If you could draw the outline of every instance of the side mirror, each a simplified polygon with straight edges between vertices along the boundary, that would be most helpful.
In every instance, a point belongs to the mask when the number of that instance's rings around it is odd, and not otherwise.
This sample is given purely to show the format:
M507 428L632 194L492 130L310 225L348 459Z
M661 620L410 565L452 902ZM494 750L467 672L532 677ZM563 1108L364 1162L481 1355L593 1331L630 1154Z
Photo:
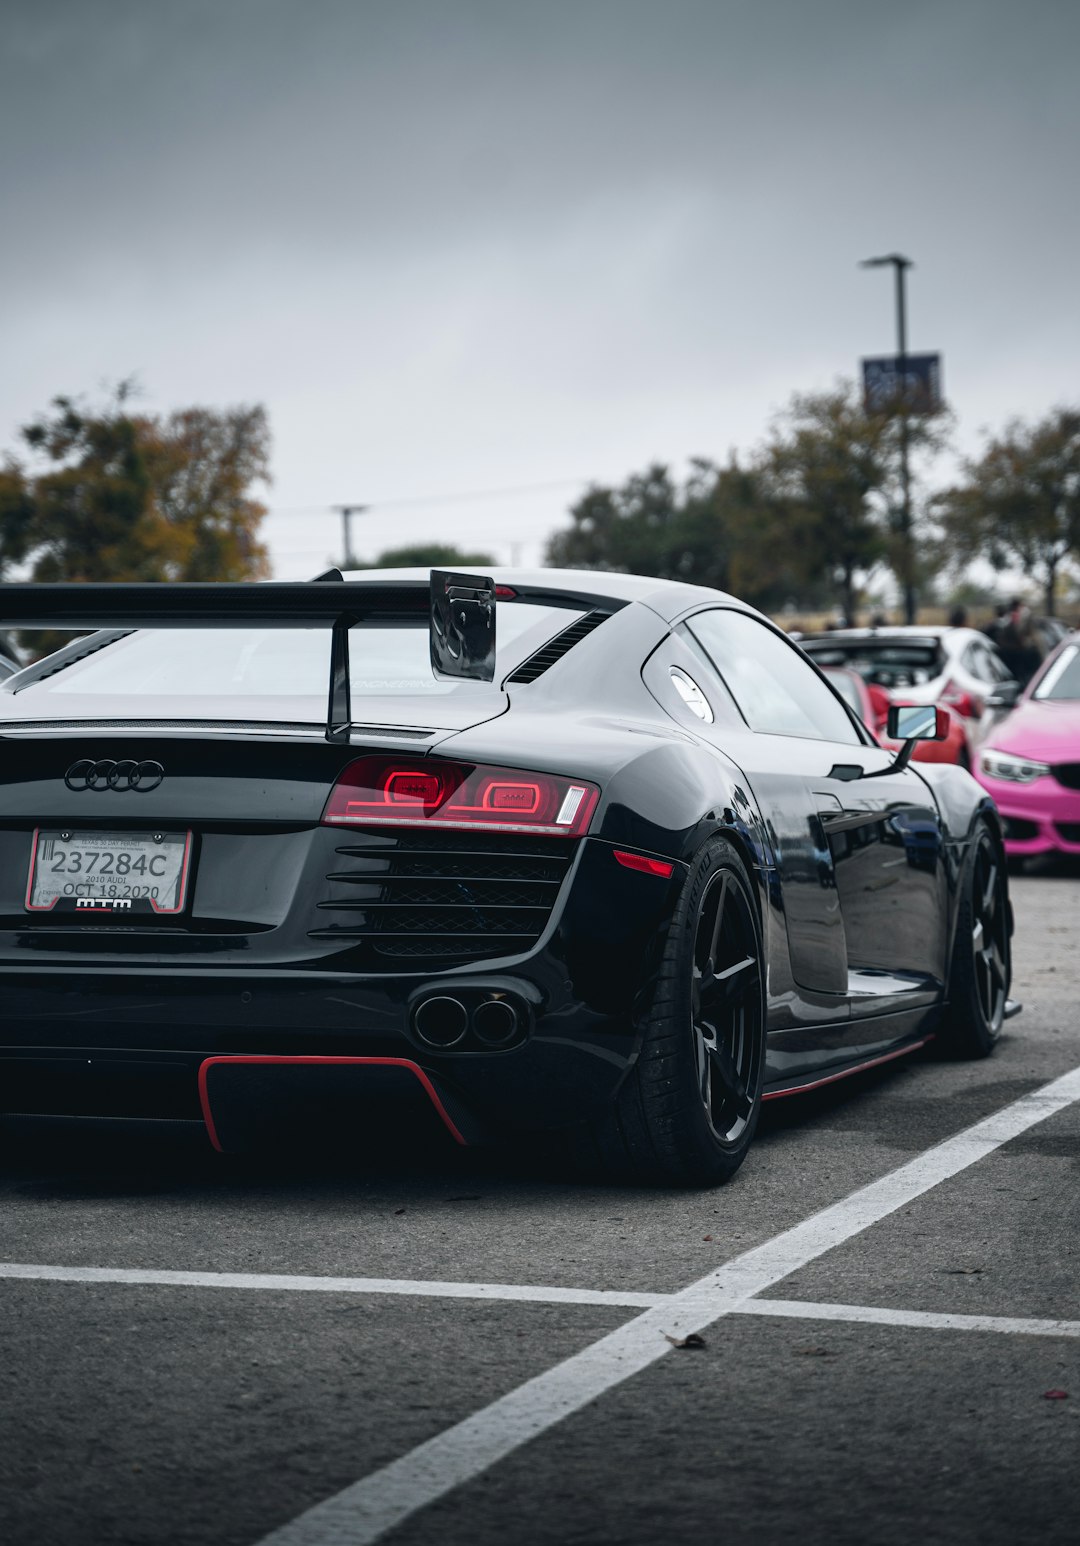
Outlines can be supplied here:
M488 577L450 572L432 569L430 583L430 626L429 637L431 666L436 677L492 681L495 673L495 620L496 598L494 580Z
M1008 709L1014 707L1021 693L1021 684L1017 681L1012 680L999 683L987 694L985 701L986 709Z
M951 731L949 709L939 705L903 705L893 704L888 711L886 733L889 739L902 742L900 749L891 763L886 767L866 773L861 765L834 764L829 776L843 781L886 776L904 771L909 764L917 742L927 740L945 740Z
M950 727L948 710L939 705L893 705L889 708L887 723L887 734L890 739L905 742L948 739Z

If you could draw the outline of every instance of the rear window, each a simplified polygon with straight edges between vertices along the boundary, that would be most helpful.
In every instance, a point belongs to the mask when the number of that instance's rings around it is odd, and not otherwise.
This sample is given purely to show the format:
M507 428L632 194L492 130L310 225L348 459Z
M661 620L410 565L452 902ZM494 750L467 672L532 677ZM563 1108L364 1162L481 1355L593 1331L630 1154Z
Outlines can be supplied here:
M944 668L944 655L940 645L935 640L891 641L886 640L838 641L805 641L803 646L820 667L841 666L855 670L868 682L888 689L923 685L940 676Z
M305 629L175 629L143 630L119 639L25 690L38 695L129 697L153 699L309 698L323 713L329 684L330 630L322 627ZM430 665L427 619L410 619L394 625L382 619L377 623L359 623L350 631L350 678L353 697L434 696L490 690L490 683L436 681ZM584 612L515 601L498 605L496 682L523 658L582 616Z

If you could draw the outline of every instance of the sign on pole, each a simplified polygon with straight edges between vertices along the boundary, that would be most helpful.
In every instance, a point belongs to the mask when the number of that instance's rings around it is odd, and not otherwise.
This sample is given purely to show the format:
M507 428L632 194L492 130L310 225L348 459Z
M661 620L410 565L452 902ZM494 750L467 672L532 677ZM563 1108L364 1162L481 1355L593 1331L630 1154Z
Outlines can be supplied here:
M904 371L901 377L900 358L895 356L865 358L862 362L865 410L869 413L887 412L903 403L912 415L933 415L943 407L941 387L941 354L910 354L904 357Z

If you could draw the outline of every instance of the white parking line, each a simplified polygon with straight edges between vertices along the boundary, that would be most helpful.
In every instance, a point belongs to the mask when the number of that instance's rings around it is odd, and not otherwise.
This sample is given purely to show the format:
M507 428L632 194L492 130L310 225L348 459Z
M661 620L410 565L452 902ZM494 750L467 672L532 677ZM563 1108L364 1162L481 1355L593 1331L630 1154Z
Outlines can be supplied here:
M573 1304L647 1308L666 1301L670 1295L546 1286L371 1278L84 1267L13 1263L0 1263L0 1278L64 1282L150 1285L266 1291L309 1292L456 1298L480 1300Z
M648 1309L673 1303L674 1294L523 1285L424 1280L60 1266L42 1264L0 1263L0 1279L76 1283L161 1286L243 1290L432 1297L483 1301L591 1305ZM874 1306L860 1306L814 1301L762 1299L754 1297L734 1306L729 1313L754 1316L883 1324L918 1328L974 1330L1011 1334L1080 1337L1080 1321L912 1311Z
M934 1313L870 1306L856 1306L834 1303L753 1298L736 1307L734 1314L843 1322L867 1323L894 1326L933 1329L978 1331L1021 1335L1080 1337L1080 1321L1014 1317L1001 1317L962 1313Z
M1080 1099L1080 1069L1076 1069L987 1118L762 1245L742 1254L548 1371L536 1377L403 1456L320 1503L264 1538L260 1546L367 1546L418 1511L468 1481L671 1351L666 1334L682 1336L701 1330L814 1259L835 1248L935 1186L971 1166L1024 1131Z

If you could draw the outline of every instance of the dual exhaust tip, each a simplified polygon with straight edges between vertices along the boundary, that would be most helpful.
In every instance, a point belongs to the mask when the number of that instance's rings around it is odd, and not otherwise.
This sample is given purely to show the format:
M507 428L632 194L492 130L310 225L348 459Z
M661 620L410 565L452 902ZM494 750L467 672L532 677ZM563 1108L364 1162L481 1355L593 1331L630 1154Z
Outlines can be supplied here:
M495 1050L508 1047L524 1038L525 1028L524 1018L512 1001L505 997L485 999L470 1010L460 999L449 996L433 996L422 1001L414 1011L413 1024L417 1037L427 1045L438 1050L446 1050L458 1046L470 1034L484 1048Z

